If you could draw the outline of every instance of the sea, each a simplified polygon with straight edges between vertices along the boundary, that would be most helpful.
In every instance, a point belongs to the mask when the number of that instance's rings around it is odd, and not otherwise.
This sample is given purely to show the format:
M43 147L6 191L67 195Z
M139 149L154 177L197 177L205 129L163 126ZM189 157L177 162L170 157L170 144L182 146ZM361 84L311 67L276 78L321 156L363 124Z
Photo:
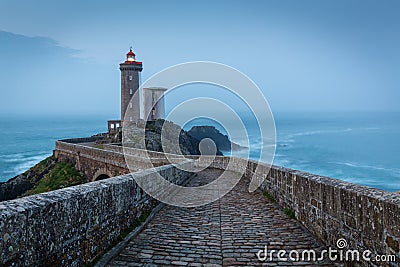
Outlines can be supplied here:
M310 112L282 112L274 114L276 137L276 149L273 164L343 180L358 184L390 191L400 191L400 112L334 112L330 113ZM107 130L107 116L82 116L78 117L70 116L37 116L33 117L13 116L0 116L1 137L0 142L0 181L5 181L25 171L43 159L52 154L56 140L67 138L90 136ZM249 140L250 159L259 159L261 148L266 142L261 137L258 124L254 119L243 116L244 124L247 131L247 136L236 136L231 140L242 145L246 144L245 139ZM235 125L221 125L217 122L199 118L183 125L183 129L189 129L195 125L213 125L225 134L229 133L229 128L235 128Z

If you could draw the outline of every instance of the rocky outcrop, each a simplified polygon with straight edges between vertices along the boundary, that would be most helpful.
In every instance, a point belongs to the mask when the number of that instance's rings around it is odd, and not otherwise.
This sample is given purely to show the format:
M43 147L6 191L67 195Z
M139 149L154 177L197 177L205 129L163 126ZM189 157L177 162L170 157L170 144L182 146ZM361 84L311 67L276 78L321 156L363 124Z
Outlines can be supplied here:
M200 155L199 146L200 139L208 138L212 139L217 147L216 155L223 155L222 151L231 151L240 150L246 148L230 141L228 136L223 134L213 126L193 126L190 131L185 131L178 125L166 120L159 119L155 121L148 121L145 126L143 121L139 121L140 126L138 127L133 125L129 126L129 131L125 131L125 135L124 145L142 149L147 149L153 151L189 155ZM117 132L119 133L108 134L106 138L100 142L104 143L122 143L122 132ZM162 147L161 134L163 134L163 141L165 149ZM179 139L175 138L179 135ZM143 138L145 138L145 142L143 142Z
M145 129L145 134L143 134L143 129L131 126L124 140L124 144L132 147L151 150L153 151L189 155L200 155L199 146L199 139L194 137L177 125L172 122L160 119L155 121L147 122ZM217 155L223 155L221 151L217 150ZM164 148L162 145L161 139L163 139ZM143 143L143 135L145 139ZM143 146L144 142L146 147Z
M56 163L55 159L52 157L48 157L27 171L9 180L10 181L0 183L0 201L4 201L16 198L21 196L27 191L33 188L38 181L40 180L48 173L53 169Z
M227 135L222 134L220 131L213 126L193 126L187 133L191 136L198 140L201 140L205 138L209 138L213 140L215 143L218 149L222 151L232 151L244 149L245 148L235 143L230 141Z

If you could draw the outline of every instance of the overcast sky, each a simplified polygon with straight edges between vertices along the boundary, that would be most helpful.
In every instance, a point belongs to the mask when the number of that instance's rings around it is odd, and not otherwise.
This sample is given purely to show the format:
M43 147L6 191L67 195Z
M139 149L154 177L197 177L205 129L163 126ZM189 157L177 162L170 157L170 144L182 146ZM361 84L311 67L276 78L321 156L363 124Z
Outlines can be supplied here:
M138 59L143 62L142 80L174 64L197 60L214 61L229 65L245 73L261 88L274 111L400 111L400 1L347 1L283 1L71 1L38 0L34 1L0 0L0 114L105 114L117 118L119 113L120 80L118 64L124 61L126 53L132 44ZM191 98L188 90L186 97Z

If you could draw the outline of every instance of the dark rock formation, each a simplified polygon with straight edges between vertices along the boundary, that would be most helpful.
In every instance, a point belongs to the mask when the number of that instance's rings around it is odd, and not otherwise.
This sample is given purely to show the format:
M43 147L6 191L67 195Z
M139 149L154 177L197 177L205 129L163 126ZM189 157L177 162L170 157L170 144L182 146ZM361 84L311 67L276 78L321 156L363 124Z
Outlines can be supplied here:
M147 122L146 127L146 148L153 151L164 152L161 144L161 135L163 135L164 147L170 151L164 151L170 153L176 153L178 146L182 154L187 155L200 155L199 146L199 139L195 138L182 129L177 125L172 122L159 119L155 121L151 122ZM221 151L217 150L217 155L223 155ZM176 139L177 135L180 138ZM164 129L162 133L163 127Z
M233 151L242 149L245 148L235 143L230 141L227 135L222 134L220 131L213 126L193 126L187 133L191 136L198 140L201 140L205 138L209 138L213 140L215 143L218 149L222 151Z
M223 155L222 151L240 150L246 148L230 141L227 135L223 135L220 131L213 126L195 126L188 132L184 130L178 125L166 120L159 119L155 121L149 121L144 126L144 121L139 121L139 127L133 125L129 126L129 131L124 133L128 134L125 136L124 145L142 149L147 149L153 151L189 155L200 155L199 146L200 140L207 138L212 139L217 147L216 155ZM100 143L122 143L122 132L110 134ZM161 137L163 133L163 140L166 152L162 146ZM143 137L145 135L145 148L144 146ZM143 128L145 129L145 133L143 135ZM175 138L179 135L179 139ZM164 129L162 134L163 127Z

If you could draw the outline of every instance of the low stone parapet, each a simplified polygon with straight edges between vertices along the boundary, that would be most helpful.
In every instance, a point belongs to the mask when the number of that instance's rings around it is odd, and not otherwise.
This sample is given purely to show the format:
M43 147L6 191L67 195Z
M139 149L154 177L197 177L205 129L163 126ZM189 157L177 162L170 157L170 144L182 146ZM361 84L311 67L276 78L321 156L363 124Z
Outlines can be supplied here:
M192 174L169 165L158 167L153 169L71 187L46 193L30 196L0 203L0 266L84 266L93 261L97 256L102 254L111 244L143 214L152 210L158 202L146 194L136 183L133 176L146 176L150 179L158 173L171 182L181 184ZM187 169L190 168L191 162L179 163Z
M340 180L273 165L268 173L268 165L239 158L222 157L208 158L204 157L195 161L195 166L202 167L209 165L215 168L227 169L229 165L229 170L243 172L246 178L265 179L261 186L261 190L268 192L282 207L294 211L296 218L312 233L328 246L337 249L337 241L342 238L346 240L348 249L362 252L368 250L372 252L371 257L375 255L395 255L397 262L385 263L385 266L400 266L400 195L395 193L385 191L351 183ZM356 265L363 266L384 266L378 263L360 261ZM234 164L228 164L230 160L234 160Z

